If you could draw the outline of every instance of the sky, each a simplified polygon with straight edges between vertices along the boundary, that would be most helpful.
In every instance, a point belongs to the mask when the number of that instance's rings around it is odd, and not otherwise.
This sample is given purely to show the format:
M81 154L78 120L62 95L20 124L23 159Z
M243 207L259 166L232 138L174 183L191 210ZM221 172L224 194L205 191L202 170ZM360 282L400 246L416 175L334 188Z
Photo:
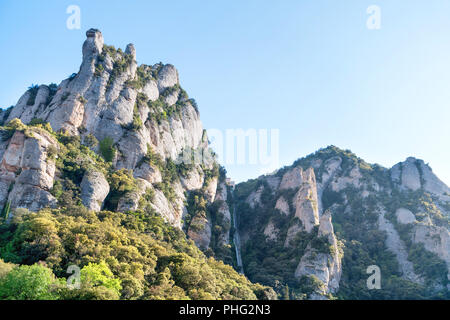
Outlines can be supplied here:
M253 178L278 166L288 165L297 159L329 145L351 150L366 161L390 167L410 156L423 159L443 181L450 185L450 20L450 0L415 1L411 0L345 0L223 1L174 0L170 1L79 1L71 0L13 1L1 0L0 5L0 107L5 108L14 105L30 84L58 83L79 69L81 61L81 48L87 29L93 27L101 30L106 43L123 49L129 43L135 44L138 63L153 64L161 61L175 65L179 72L181 85L198 104L204 128L225 132L231 129L278 130L279 161L274 165L224 163L229 176L237 182ZM71 4L80 7L80 29L68 29L66 22L70 15L66 11ZM367 20L374 16L366 11L371 4L379 7L379 29L368 29ZM215 150L223 157L226 150Z

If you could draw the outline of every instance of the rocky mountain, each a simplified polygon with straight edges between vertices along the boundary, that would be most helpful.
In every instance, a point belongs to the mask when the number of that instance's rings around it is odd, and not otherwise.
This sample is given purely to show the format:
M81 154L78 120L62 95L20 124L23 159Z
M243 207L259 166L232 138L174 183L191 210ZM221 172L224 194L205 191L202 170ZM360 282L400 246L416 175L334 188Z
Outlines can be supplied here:
M207 135L200 120L196 102L181 88L177 70L171 64L137 65L135 47L130 43L124 51L104 44L102 33L96 29L89 29L82 49L83 59L79 71L58 84L31 86L14 106L0 112L0 203L2 210L0 229L0 259L20 265L36 263L50 267L57 277L66 277L65 271L72 263L87 268L106 268L122 287L106 288L87 282L76 298L109 298L140 299L147 298L238 299L273 298L275 293L269 288L253 284L229 267L208 258L197 249L192 248L186 238L192 239L203 250L210 248L215 221L210 221L209 207L227 197L224 186L225 172L216 162L214 153L209 149ZM227 237L214 240L220 243L228 243ZM225 205L220 205L218 211L226 210ZM0 280L0 300L3 293ZM167 225L155 217L162 217Z
M367 163L350 152L331 147L323 149L271 174L233 186L227 182L226 172L217 162L202 125L196 103L181 87L177 70L170 64L137 65L135 47L130 43L124 51L104 44L101 32L91 28L86 34L80 70L59 84L31 86L12 108L0 111L0 207L3 208L0 226L0 259L20 265L43 264L59 277L63 277L68 266L75 263L88 272L92 268L106 268L105 272L115 278L114 287L84 283L80 292L63 293L59 298L186 299L334 299L449 298L450 250L450 190L423 161L411 158L389 169ZM368 267L374 265L381 269L381 289L369 289L366 284ZM193 240L199 251L187 239Z
M3 124L30 125L26 130L3 129L3 141L1 145L0 206L8 203L11 209L22 207L34 211L47 207L56 207L58 202L51 190L56 182L64 182L63 173L50 154L57 153L58 143L49 133L32 125L48 123L53 131L79 138L82 144L99 154L117 170L127 170L132 172L138 188L125 194L115 203L113 208L123 212L137 209L142 195L149 192L153 194L152 206L171 223L180 228L187 213L184 203L186 192L203 189L207 203L214 200L218 179L218 167L208 147L207 135L202 126L196 104L180 86L177 69L171 65L158 64L151 66L137 65L135 47L130 43L124 51L104 44L101 32L91 28L86 34L87 38L83 45L83 60L78 73L56 85L44 85L31 87L19 100L17 104L0 115ZM78 185L82 203L88 208L98 211L103 208L110 188L102 172L93 166L84 169ZM202 161L189 160L198 154Z
M244 270L249 279L276 287L284 284L290 298L306 298L318 299L335 297L356 299L365 298L383 299L416 298L449 298L450 250L450 190L421 159L409 158L389 169L367 163L350 152L331 146L299 160L292 165L279 170L275 173L237 185L234 196L238 212ZM381 271L381 290L370 290L366 284L368 266L377 265Z

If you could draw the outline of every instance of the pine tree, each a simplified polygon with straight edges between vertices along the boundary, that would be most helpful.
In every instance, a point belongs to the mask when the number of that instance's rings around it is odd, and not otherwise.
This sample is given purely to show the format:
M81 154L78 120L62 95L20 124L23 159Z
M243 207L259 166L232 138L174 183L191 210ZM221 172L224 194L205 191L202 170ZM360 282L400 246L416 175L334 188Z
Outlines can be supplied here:
M3 209L2 213L6 221L8 219L10 211L10 206L11 202L9 201L7 201Z

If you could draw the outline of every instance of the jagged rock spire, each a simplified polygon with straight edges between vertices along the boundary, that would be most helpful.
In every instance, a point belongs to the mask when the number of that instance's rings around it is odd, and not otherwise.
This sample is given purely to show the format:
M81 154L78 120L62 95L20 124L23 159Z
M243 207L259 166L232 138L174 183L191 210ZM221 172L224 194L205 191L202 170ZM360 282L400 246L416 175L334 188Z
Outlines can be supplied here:
M143 193L161 180L161 169L143 160L150 151L160 156L163 161L176 160L184 150L202 150L208 148L208 141L197 112L188 96L179 85L178 73L175 67L169 64L141 65L137 73L136 50L133 44L128 44L125 50L116 49L112 46L105 46L102 33L97 29L92 28L86 31L86 39L82 46L83 59L78 73L64 80L57 86L42 86L30 89L21 98L16 106L12 109L6 122L16 118L28 125L33 119L48 122L54 131L62 131L69 135L79 136L81 141L88 137L99 142L92 148L94 152L101 153L99 146L104 139L110 139L115 152L113 158L109 160L114 168L132 170L139 186L139 192L120 200L117 209L120 211L135 210ZM155 187L152 207L175 226L181 228L182 216L185 211L185 192L202 188L216 192L217 179L211 179L210 183L204 186L206 174L203 170L213 170L214 161L193 166L192 173L172 182L173 194L169 201L164 193ZM8 201L11 201L11 209L21 206L35 211L49 205L57 205L55 200L48 191L52 187L54 179L58 180L57 172L50 171L50 176L39 194L30 188L9 193L10 185L15 182L19 187L18 179L24 176L17 176L16 170L6 170L4 175L0 171L0 206ZM99 171L94 171L85 176L80 187L84 206L94 210L100 210L109 189L106 181ZM9 159L4 159L1 150L9 150L6 155L11 153L20 158L20 149L12 138L0 143L0 160L7 164ZM23 191L31 190L40 197L36 202L31 195L26 200ZM44 155L39 166L45 172L46 160ZM22 204L24 198L27 202Z
M85 41L83 45L83 59L89 58L95 55L98 55L102 53L104 42L102 34L99 29L90 28L86 33L87 38Z

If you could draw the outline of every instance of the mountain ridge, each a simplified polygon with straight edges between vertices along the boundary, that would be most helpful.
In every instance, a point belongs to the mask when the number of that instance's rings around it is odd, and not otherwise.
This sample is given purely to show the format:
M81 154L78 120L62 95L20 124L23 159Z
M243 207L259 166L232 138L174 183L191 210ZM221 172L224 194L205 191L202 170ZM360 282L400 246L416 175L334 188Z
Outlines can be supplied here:
M77 263L88 272L92 268L106 268L121 286L107 287L86 282L78 297L137 299L181 298L202 299L349 299L448 298L450 262L450 190L422 160L410 157L390 168L368 163L349 151L329 145L274 172L233 186L209 146L208 137L201 123L197 104L181 87L177 69L171 64L137 65L135 45L129 44L124 51L104 44L103 36L98 29L88 29L82 50L83 58L79 71L57 85L31 86L13 108L0 111L0 205L2 209L0 256L8 262L23 265L38 263L45 265L60 278L70 263ZM381 269L381 290L372 290L366 286L367 268L374 265ZM248 279L234 271L244 272Z
M433 292L425 293L427 287L443 291L444 296L448 294L449 242L450 210L447 186L438 179L424 162L411 157L389 169L367 163L349 151L330 146L300 159L270 175L264 175L236 186L236 195L242 216L241 234L244 244L243 256L245 273L251 280L276 286L276 281L288 283L293 290L290 295L296 297L308 286L305 279L295 279L300 274L294 270L305 270L294 257L299 255L287 243L294 241L301 250L303 258L308 257L314 239L312 226L320 226L319 220L321 216L331 215L337 243L343 241L342 278L340 287L347 285L351 265L359 265L354 261L346 261L354 245L359 243L357 249L365 253L366 268L378 260L382 260L381 270L387 269L399 287L409 286L405 279L413 285L423 285L415 293L434 296ZM304 275L317 277L324 285L330 282L331 270L326 268L326 263L317 261L315 270L310 267ZM424 269L420 267L420 255L427 256L442 270L436 275L440 280L430 280L431 269L424 274ZM361 281L366 270L361 267L360 272L356 276L360 279L359 290L368 292L366 297L386 298L391 294L383 290L370 292ZM287 274L276 267L269 261L273 258L291 270ZM319 285L316 289L323 295L331 292ZM379 250L374 252L369 241L378 242ZM398 296L404 294L392 286L392 281L390 290ZM358 221L358 228L354 229L350 221ZM336 290L334 294L343 297L342 291ZM266 262L272 271L264 271ZM313 173L316 179L305 177L303 172L312 177ZM315 292L310 292L310 296L318 298ZM338 265L340 259L332 258ZM426 285L422 277L428 277ZM433 257L427 253L433 252Z

